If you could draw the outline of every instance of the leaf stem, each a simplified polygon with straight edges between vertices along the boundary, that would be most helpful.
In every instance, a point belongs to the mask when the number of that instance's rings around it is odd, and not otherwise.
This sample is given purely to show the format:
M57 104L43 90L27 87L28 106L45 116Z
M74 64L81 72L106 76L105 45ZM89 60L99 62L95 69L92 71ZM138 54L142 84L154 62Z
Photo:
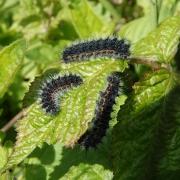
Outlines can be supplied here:
M134 64L140 64L150 66L152 69L157 70L164 68L168 70L169 71L171 71L171 68L168 64L155 62L155 61L144 59L140 59L132 58L129 62L129 63Z
M17 120L22 119L25 115L26 117L27 111L26 112L27 108L24 109L21 110L23 111L21 111L12 118L3 128L1 128L2 133L3 132L7 132L17 121Z

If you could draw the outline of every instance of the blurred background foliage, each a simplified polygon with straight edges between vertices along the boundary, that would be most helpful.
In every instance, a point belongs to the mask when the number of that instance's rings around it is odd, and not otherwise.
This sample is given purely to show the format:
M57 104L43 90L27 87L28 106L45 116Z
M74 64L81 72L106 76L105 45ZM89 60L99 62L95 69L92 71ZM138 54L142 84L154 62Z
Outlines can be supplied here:
M119 35L128 38L133 43L144 37L151 31L157 27L159 23L168 17L175 15L180 15L180 2L177 0L87 0L0 0L0 49L12 43L16 40L23 38L27 41L25 56L14 78L13 82L0 101L0 127L2 127L22 109L22 101L25 94L28 90L30 83L34 80L35 76L39 75L51 66L58 66L60 59L60 54L63 48L69 43L76 40L94 37L113 35ZM25 175L27 179L41 179L46 179L51 174L51 179L57 179L65 174L72 165L76 165L80 162L87 161L93 163L98 161L106 167L108 167L108 160L99 160L99 153L95 154L93 152L88 154L78 154L75 149L66 151L62 158L63 149L61 145L49 146L45 144L42 150L38 149L32 153L30 157L25 160L26 167L22 166L16 168L13 173L17 178L22 179L22 171ZM133 68L134 75L138 77L149 69L140 65ZM6 135L5 139L15 141L16 133L12 127ZM62 167L59 162L61 158L62 163L66 162ZM66 163L69 157L72 157L70 162ZM72 160L75 152L76 159ZM71 174L75 171L72 167ZM51 159L50 154L55 156ZM106 176L112 177L111 173ZM100 149L100 154L103 154ZM53 170L56 165L57 167Z

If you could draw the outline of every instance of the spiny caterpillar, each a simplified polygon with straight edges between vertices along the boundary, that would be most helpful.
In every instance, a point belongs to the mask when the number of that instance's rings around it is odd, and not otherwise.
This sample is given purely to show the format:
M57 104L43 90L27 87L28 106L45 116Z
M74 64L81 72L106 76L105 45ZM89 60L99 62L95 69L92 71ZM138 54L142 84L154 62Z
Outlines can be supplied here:
M100 96L96 106L95 115L92 121L92 127L86 131L84 135L83 134L79 140L78 139L78 144L86 149L87 149L90 147L96 147L102 140L102 139L106 134L106 132L109 127L109 122L111 118L111 114L113 106L115 103L115 101L116 97L122 93L122 88L121 73L117 72L113 72L107 79L107 83L108 81L105 91L101 92L100 91Z
M63 51L62 58L65 63L76 62L85 60L89 60L91 58L103 58L107 57L108 58L123 59L127 59L130 55L130 45L128 41L124 39L119 39L116 37L111 37L113 38L107 37L109 38L101 39L103 38L96 40L86 41L75 44L68 47Z
M59 100L60 96L71 88L79 86L83 81L81 77L76 75L70 74L69 75L65 75L63 76L57 75L44 82L39 92L40 98L40 103L43 109L48 113L54 115L58 113L60 108L60 104Z

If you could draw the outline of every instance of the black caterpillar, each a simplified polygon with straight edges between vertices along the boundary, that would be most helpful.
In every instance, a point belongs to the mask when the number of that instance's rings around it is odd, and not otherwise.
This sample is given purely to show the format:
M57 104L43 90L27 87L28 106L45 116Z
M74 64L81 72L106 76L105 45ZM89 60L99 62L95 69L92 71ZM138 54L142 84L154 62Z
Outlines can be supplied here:
M127 59L130 55L130 45L128 41L124 39L119 39L116 37L112 37L114 38L107 37L109 38L94 40L88 41L77 43L79 44L72 45L69 47L68 47L63 51L62 58L65 63L76 62L90 59L91 57L96 58L106 58L104 57L119 59Z
M107 79L108 83L107 87L104 92L100 92L100 96L98 101L97 104L95 112L95 116L92 121L92 127L85 132L78 141L78 144L86 149L87 149L90 147L96 147L102 140L102 139L106 134L107 129L109 128L109 122L111 118L111 114L113 106L115 103L115 98L122 93L122 89L121 84L122 83L121 78L121 73L117 72L113 72Z
M68 90L72 88L80 85L83 81L81 77L76 75L69 74L69 75L60 76L60 75L55 76L44 82L39 93L40 97L40 102L42 106L43 109L48 113L53 115L59 112L60 106L59 97Z

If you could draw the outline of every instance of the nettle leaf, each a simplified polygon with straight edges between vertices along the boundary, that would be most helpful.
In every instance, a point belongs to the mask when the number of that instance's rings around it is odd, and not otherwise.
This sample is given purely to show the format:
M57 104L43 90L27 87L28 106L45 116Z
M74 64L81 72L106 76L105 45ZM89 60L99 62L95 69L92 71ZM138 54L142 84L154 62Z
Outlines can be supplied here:
M0 169L4 167L3 166L7 163L7 152L5 148L1 146L0 147Z
M178 15L177 10L178 12L178 2L175 0L158 0L154 1L146 0L137 0L137 4L142 7L144 14L144 16L136 19L124 25L121 29L119 33L121 37L129 38L128 39L132 42L134 43L143 38L150 32L156 28L162 21L169 17L171 17L174 15Z
M157 24L156 14L157 12L156 3L151 2L153 1L142 0L138 0L137 2L139 6L140 6L143 8L144 16L136 19L124 25L120 30L119 35L122 37L128 38L130 41L134 43L146 36L146 35L154 29L156 28Z
M90 4L88 1L84 0L83 0L79 3L75 5L77 6L73 9L70 9L70 15L72 23L76 31L80 38L86 38L90 36L91 35L95 35L100 33L108 33L112 32L113 26L114 28L112 21L111 22L109 18L109 23L107 23L107 17L106 19L97 14L95 10Z
M74 147L73 149L67 148L63 148L62 154L63 154L62 158L58 165L56 166L54 170L51 174L50 178L51 180L55 179L59 179L65 175L69 170L72 166L77 165L81 163L90 164L100 164L107 169L109 169L113 166L112 165L110 161L111 157L110 158L111 151L109 148L111 141L109 134L107 134L103 140L103 142L99 144L97 148L95 149L93 148L86 150L81 149L79 146Z
M39 177L40 176L45 176L46 179L49 179L51 174L56 166L59 165L60 161L62 157L62 152L63 148L62 144L58 142L54 145L51 145L43 144L43 146L40 150L40 148L36 148L31 154L25 161L23 165L24 168L25 166L25 175L24 173L25 179L31 178L33 176L34 179L38 179ZM40 174L41 172L41 175Z
M144 79L134 85L134 91L130 98L128 99L118 115L118 119L119 123L114 127L113 134L113 142L112 146L113 152L113 165L116 179L135 179L142 180L147 178L152 179L170 179L176 176L180 169L179 162L179 155L180 149L178 136L179 132L179 123L180 119L179 112L179 91L179 87L175 95L173 88L175 85L175 78L173 74L171 74L164 70L160 70L151 74L150 74Z
M13 81L15 77L15 75L17 71L22 63L23 58L26 46L25 41L23 40L19 40L9 46L4 48L0 53L0 97L2 97L7 90L9 86Z
M77 179L81 180L88 179L108 180L114 179L113 178L113 173L109 170L104 169L103 166L96 164L93 165L85 164L82 163L77 166L72 166L69 171L69 173L68 171L62 179L61 177L61 180L72 179Z
M165 142L166 140L166 145L164 151L164 153L158 165L159 170L160 169L159 174L161 175L159 175L162 180L165 179L169 180L178 179L180 176L180 126L180 85L177 85L168 96L166 100L166 105L164 109L164 113L165 123L162 124L163 134L167 134L164 139Z
M17 127L18 134L17 137L17 141L13 152L8 161L7 168L20 162L35 149L36 146L40 146L43 142L54 143L58 140L66 146L74 146L74 145L80 137L88 128L88 124L93 118L97 100L99 96L99 92L105 89L107 76L114 71L118 71L122 72L127 67L127 63L125 61L109 60L99 60L93 61L91 61L78 63L78 65L73 63L71 64L62 64L60 72L61 75L70 73L80 75L83 79L83 84L76 88L63 95L63 97L61 100L61 109L59 114L55 116L51 116L47 114L42 110L41 105L37 101L32 104L27 110L27 116L18 122Z
M14 19L12 28L16 31L21 32L26 39L32 40L33 38L38 39L42 39L46 37L48 32L51 28L53 25L51 24L53 20L56 19L56 15L57 15L54 10L54 6L56 6L56 8L61 9L60 6L60 2L56 0L57 1L51 1L45 0L41 2L36 1L32 0L27 1L25 0L21 0L18 5L16 9L16 11L13 15L13 19ZM53 17L52 21L49 21L49 17L48 15L49 13ZM47 10L48 7L48 12Z
M177 17L173 17L169 18L162 23L157 29L152 32L146 37L134 44L132 48L133 50L133 54L132 56L144 59L149 59L152 61L156 61L162 63L168 63L172 62L172 60L177 50L178 44L179 44L180 32L180 19L177 15Z
M11 176L9 171L4 172L6 173L0 174L0 179L3 180L11 179L13 177Z
M0 170L3 168L6 163L7 163L9 154L12 152L12 142L10 141L6 141L3 146L1 145L2 143L0 145Z
M176 13L178 10L178 3L180 3L176 0L163 0L162 2L161 0L161 5L159 9L159 15L158 19L159 17L158 21L160 22L164 20L164 19L174 15L176 15Z
M5 133L0 130L0 144L2 144L4 140L5 137Z

